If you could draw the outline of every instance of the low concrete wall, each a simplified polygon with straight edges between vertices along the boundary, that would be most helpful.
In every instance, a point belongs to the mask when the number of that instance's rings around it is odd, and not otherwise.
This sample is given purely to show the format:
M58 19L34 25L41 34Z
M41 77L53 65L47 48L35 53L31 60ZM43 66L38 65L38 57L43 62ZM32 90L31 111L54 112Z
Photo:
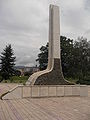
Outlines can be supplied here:
M88 86L84 85L64 85L50 86L52 85L48 86L47 85L45 86L25 86L21 85L23 86L18 86L10 91L8 92L10 93L8 93L1 98L4 99L13 99L24 98L28 98L28 97L32 98L39 97L37 98L44 97L59 97L64 96L62 97L67 96L79 96L83 97L84 96L88 96Z

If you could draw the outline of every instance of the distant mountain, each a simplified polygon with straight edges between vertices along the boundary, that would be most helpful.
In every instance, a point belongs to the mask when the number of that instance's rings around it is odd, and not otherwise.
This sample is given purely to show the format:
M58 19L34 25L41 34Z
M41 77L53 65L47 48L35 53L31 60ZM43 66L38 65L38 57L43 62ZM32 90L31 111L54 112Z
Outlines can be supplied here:
M27 66L16 66L13 68L18 69L29 68L39 68L36 66L31 67Z
M13 68L17 69L21 69L26 67L24 66L16 66Z

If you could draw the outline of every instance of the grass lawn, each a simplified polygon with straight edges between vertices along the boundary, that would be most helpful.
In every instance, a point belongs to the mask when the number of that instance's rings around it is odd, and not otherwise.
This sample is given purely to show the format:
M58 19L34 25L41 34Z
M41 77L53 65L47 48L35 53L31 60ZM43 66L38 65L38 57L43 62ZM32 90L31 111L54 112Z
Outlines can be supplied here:
M67 80L73 83L85 85L90 85L90 76L87 76L82 79L76 78L78 79L68 78L64 78Z
M25 84L29 77L27 76L15 76L11 77L11 78L7 80L3 80L2 83L20 83Z
M75 83L79 80L78 79L68 78L64 78L67 80L71 82L71 83Z
M11 77L11 78L7 80L4 80L0 83L18 83L25 84L29 77L30 76L15 76ZM71 78L64 78L67 80L71 82L72 83L83 84L90 85L90 76L89 78L87 77L88 78L84 80L80 80ZM79 82L78 83L78 81L79 81Z

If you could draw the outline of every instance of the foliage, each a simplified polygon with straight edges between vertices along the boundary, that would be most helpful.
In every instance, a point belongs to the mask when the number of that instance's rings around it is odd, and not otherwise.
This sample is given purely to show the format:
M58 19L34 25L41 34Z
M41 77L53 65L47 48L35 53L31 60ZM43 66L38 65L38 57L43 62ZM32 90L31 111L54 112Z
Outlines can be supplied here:
M46 46L42 46L40 49L40 53L38 55L38 59L35 60L39 62L39 66L40 70L42 70L46 69L48 61L48 42Z
M2 76L0 76L0 83L2 80Z
M89 84L90 82L90 40L89 42L86 38L82 37L79 37L76 41L65 37L66 36L62 36L60 37L61 43L61 59L63 60L61 60L63 72L65 77L74 79L77 81L74 81L81 84L85 83ZM42 46L40 49L40 54L39 52L37 61L39 61L39 64L40 70L45 69L46 69L48 60L48 43L46 46Z
M21 76L21 72L18 70L14 70L14 75L17 76Z
M72 72L71 69L68 68L72 68L73 54L73 40L65 37L66 36L62 36L60 37L61 43L61 59L62 67L64 75L64 76L68 77L69 75L71 77Z
M85 76L84 79L80 79L75 83L79 84L83 84L90 85L90 76Z
M0 72L0 83L2 81L1 70Z
M79 78L80 79L84 79L85 76L88 76L88 72L90 72L90 45L86 38L80 37L82 38L78 38L77 42L76 40L74 44L74 49L73 53L74 55L73 60L74 58L73 62L73 66L76 74Z
M4 80L3 79L2 83L21 83L25 84L28 78L28 76L14 76L10 77L10 79Z
M29 76L33 74L33 72L31 71L27 71L29 72L25 72L24 75L25 76Z
M1 62L0 65L1 63L1 73L2 79L6 79L5 80L10 78L14 73L15 57L13 56L14 54L12 47L11 49L11 44L10 44L7 46L6 47L1 54L0 58Z

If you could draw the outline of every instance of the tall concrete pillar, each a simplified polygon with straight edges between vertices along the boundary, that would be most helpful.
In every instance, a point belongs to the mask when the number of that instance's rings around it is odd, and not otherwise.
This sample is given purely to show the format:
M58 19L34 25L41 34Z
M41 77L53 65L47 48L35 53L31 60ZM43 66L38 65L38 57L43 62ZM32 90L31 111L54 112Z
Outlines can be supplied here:
M59 7L54 5L50 5L49 10L49 50L48 61L48 65L46 70L35 73L29 78L28 82L31 81L31 83L29 84L34 85L55 85L66 84L70 84L69 82L64 79L62 71L61 60L61 56L60 41L60 20L59 11Z

